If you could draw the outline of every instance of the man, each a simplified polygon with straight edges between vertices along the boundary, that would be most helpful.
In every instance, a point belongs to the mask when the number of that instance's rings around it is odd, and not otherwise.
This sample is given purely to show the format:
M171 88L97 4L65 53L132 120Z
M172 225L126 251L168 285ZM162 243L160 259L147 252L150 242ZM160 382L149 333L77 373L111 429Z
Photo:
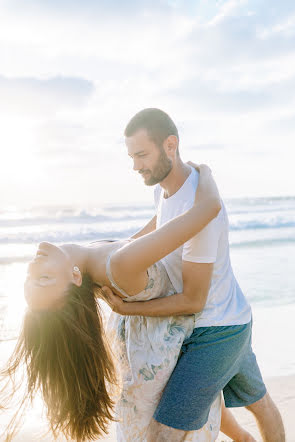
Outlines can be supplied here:
M162 260L177 293L172 296L144 302L125 303L113 296L113 309L119 313L128 315L161 316L195 314L195 328L191 337L184 342L181 356L165 389L149 429L149 441L183 441L187 432L199 429L206 423L211 404L222 389L227 408L244 406L253 413L257 421L264 441L284 442L284 430L280 414L267 392L251 347L251 310L233 274L229 256L228 231L228 220L223 203L222 208L217 217L196 236ZM134 238L150 232L191 207L193 203L198 181L198 173L188 165L183 163L179 154L179 136L176 126L167 114L157 109L145 109L134 116L125 129L126 144L129 156L133 159L135 171L141 174L146 185L158 185L155 189L155 199L157 214Z

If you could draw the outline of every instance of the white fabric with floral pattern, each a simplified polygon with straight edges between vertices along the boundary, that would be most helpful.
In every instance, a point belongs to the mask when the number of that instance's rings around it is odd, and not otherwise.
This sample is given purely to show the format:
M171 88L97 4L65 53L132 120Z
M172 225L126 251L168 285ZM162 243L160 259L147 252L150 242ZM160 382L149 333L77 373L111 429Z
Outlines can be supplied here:
M108 334L117 358L122 378L122 392L116 408L119 421L117 425L117 442L145 442L148 428L162 393L178 359L183 340L190 336L194 327L194 315L185 316L165 317L121 316L113 312L110 316L108 327ZM107 274L112 286L125 296L127 302L143 301L176 293L161 261L148 268L148 284L143 291L134 296L128 296L115 282L112 276L109 257L107 265ZM198 442L214 442L219 434L221 409L221 393L212 405L208 420L202 429L188 432L185 441Z

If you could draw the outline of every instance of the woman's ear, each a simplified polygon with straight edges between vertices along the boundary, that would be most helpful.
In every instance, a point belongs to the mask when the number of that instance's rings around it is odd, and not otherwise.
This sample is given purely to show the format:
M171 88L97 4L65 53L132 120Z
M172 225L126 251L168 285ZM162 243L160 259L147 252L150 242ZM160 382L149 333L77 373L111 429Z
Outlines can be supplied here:
M72 273L73 282L76 286L80 287L82 284L82 275L80 269L76 266L74 266Z

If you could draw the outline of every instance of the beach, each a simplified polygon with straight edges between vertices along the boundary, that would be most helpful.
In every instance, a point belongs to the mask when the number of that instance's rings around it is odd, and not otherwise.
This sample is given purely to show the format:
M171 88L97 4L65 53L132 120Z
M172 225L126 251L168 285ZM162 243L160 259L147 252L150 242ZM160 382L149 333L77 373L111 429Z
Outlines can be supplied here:
M295 442L295 378L294 367L291 363L294 358L294 343L291 337L295 335L295 329L293 320L295 313L295 306L285 306L278 308L269 308L267 312L264 308L256 308L253 312L254 321L253 328L253 344L264 378L267 388L270 394L280 411L284 422L287 442ZM45 417L40 415L41 402L37 403L29 413L24 426L19 433L13 440L13 442L53 442L53 438L50 435L44 436L46 425ZM257 441L261 441L255 421L252 415L245 408L236 408L232 410L239 423L257 439ZM279 317L281 328L285 320L285 329L290 339L283 342L278 342L281 336L276 334L276 328L272 326ZM98 439L106 442L116 442L116 436L115 425L111 424L108 436ZM1 352L1 356L8 355L12 346L12 342L5 342L0 345ZM231 440L221 433L216 441L222 441L227 442ZM63 442L66 440L59 437L58 442ZM284 375L276 375L276 373L284 373ZM286 327L287 323L289 328Z
M232 200L226 201L230 224L231 261L236 278L252 307L253 317L253 346L262 374L270 393L281 412L285 425L288 442L295 442L295 350L293 341L295 334L295 275L294 271L295 253L295 197L265 198ZM23 282L25 278L27 262L34 256L38 242L45 240L58 244L69 242L84 244L102 238L126 238L135 232L153 216L154 210L152 205L129 205L119 204L115 206L92 208L37 208L24 211L3 210L0 215L0 364L6 361L17 336L26 306L23 296ZM26 416L25 424L12 442L50 442L54 440L50 435L44 436L46 421L41 412L42 402L37 400ZM233 409L234 413L240 423L259 440L256 425L250 413L243 409ZM114 424L110 429L110 434L101 440L108 441L116 441ZM0 418L0 426L4 427L8 419L5 413ZM217 441L229 441L225 436L220 435Z

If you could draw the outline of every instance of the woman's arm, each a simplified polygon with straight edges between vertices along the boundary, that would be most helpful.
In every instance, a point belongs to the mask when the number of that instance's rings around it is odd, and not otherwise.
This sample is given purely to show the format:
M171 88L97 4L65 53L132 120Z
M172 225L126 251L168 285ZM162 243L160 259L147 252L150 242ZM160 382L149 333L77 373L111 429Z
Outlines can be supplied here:
M200 171L199 182L193 207L156 230L129 243L114 253L112 257L112 267L117 275L122 274L125 278L144 271L150 266L179 247L203 229L220 211L221 205L218 191L210 170L207 166L201 165L199 169Z

